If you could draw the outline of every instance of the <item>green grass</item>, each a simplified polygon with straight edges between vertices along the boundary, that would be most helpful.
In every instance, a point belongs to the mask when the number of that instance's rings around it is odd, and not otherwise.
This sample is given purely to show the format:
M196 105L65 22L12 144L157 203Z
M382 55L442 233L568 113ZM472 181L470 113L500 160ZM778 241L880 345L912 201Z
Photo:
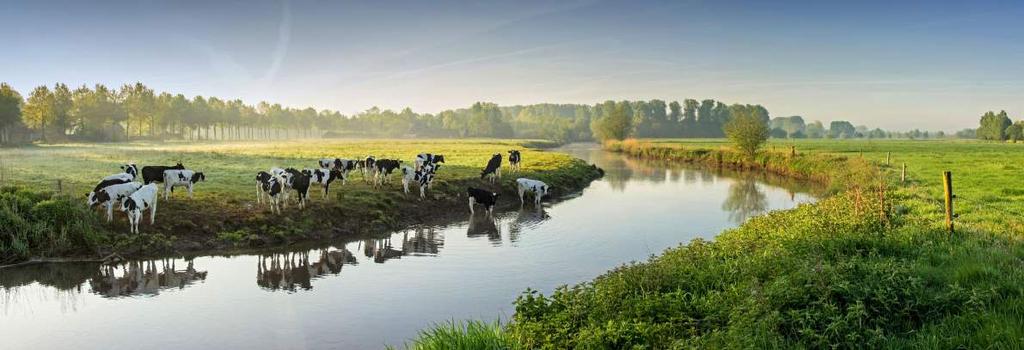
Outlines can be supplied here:
M518 349L517 343L503 327L500 322L489 323L481 321L472 320L468 321L451 321L440 324L420 332L417 338L410 344L406 344L404 348L419 350L475 350L490 349L497 350Z
M1019 145L972 142L827 140L770 143L766 152L751 160L736 154L721 140L659 140L608 144L610 148L639 157L771 171L830 183L835 194L815 204L754 218L738 228L720 233L713 242L698 240L642 262L618 267L589 282L560 288L548 295L528 290L515 301L516 311L506 330L522 348L654 349L678 348L1024 348L1024 247L1020 225L1021 201L1018 165L1024 157ZM945 231L941 195L941 171L953 171L959 217L955 236ZM895 166L884 166L885 152L892 152L892 165L907 163L910 183L902 184ZM797 147L798 156L790 155L789 145Z
M301 240L333 237L353 233L383 231L421 222L465 203L458 199L469 185L511 193L515 177L523 176L537 178L547 182L559 193L567 193L582 187L598 176L590 166L565 154L526 147L551 145L542 141L500 140L379 140L307 140L256 142L62 144L0 149L0 161L3 184L38 193L55 192L59 179L64 194L62 198L80 199L84 209L84 195L104 176L119 172L120 165L130 162L140 165L171 165L180 160L187 168L205 172L206 182L197 184L194 200L188 200L183 190L176 190L169 201L159 200L156 225L148 225L148 220L141 227L142 237L128 236L124 216L117 212L114 224L96 224L97 230L105 233L101 252L115 251L128 256L249 246L284 244ZM424 152L446 155L446 161L425 200L402 193L399 174L392 175L392 183L382 190L375 190L354 171L346 185L332 184L330 198L324 200L318 187L310 190L313 205L301 212L295 203L291 203L283 216L272 215L267 207L255 205L255 172L275 167L315 168L320 158L360 158L371 155L381 158L397 158L411 164L416 154ZM505 153L512 148L524 150L523 172L514 176L506 173L499 184L491 185L479 179L480 171L493 153ZM52 251L29 251L25 255L52 256ZM93 254L93 250L78 250L79 254Z

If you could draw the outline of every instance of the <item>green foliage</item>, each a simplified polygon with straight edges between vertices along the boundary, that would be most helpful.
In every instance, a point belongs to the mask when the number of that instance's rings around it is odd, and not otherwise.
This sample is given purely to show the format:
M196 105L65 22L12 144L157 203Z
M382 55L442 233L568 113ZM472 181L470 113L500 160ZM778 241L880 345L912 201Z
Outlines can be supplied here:
M731 120L725 125L724 130L727 136L736 148L750 157L754 156L759 148L766 142L769 136L769 130L765 119L755 110L746 110L737 108L733 115Z
M987 111L980 119L980 125L976 132L976 135L979 139L986 140L1002 141L1007 139L1006 130L1013 124L1004 110L997 114L991 111Z
M8 187L0 190L0 234L0 264L23 260L31 256L58 255L92 249L106 239L106 234L100 227L96 216L87 208L78 201L66 196L56 196L48 193L32 192Z
M595 120L592 127L595 137L601 140L622 140L631 135L633 131L633 124L632 109L626 101L616 103L608 100L601 108L603 116Z
M489 323L481 321L471 320L463 322L451 321L436 325L420 332L417 338L410 344L406 344L406 349L425 350L456 350L460 349L469 350L502 350L519 349L518 344L504 328L500 321Z

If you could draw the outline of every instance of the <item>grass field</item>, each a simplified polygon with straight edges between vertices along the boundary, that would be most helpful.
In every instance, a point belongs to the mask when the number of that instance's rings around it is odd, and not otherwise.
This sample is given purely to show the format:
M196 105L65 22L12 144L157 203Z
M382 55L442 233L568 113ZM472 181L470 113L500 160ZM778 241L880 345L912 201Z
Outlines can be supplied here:
M324 238L357 232L380 231L422 222L449 213L454 206L464 207L464 200L457 200L468 185L512 193L514 177L523 176L538 178L551 184L555 195L579 189L598 175L595 169L567 155L526 147L546 144L539 141L463 140L296 140L270 142L66 144L0 149L3 178L2 186L13 186L21 191L54 192L60 179L65 199L84 202L84 196L104 176L118 172L121 164L133 162L139 165L172 165L180 160L187 168L205 172L206 182L197 184L195 198L188 201L183 190L176 191L169 201L158 200L157 225L143 224L141 236L128 236L124 216L120 214L112 225L102 224L104 230L114 234L106 251L142 254L222 248L226 245L261 246L311 238ZM392 174L392 183L379 191L364 182L355 171L346 185L332 183L330 199L324 200L317 187L310 190L313 205L302 213L293 202L281 217L273 216L266 207L256 207L254 179L256 172L274 167L316 168L319 158L359 158L371 155L381 158L395 158L410 163L418 153L444 154L447 159L425 201L412 192L407 196L402 193L400 175ZM508 175L506 160L502 181L497 185L491 185L479 179L480 171L493 153L505 153L511 149L523 149L523 174Z
M618 267L589 282L561 288L547 296L528 290L515 301L516 312L502 332L465 332L474 343L515 339L512 348L535 349L587 348L602 349L649 348L984 348L1007 349L1024 347L1024 233L1021 229L1022 183L1019 179L1022 145L975 142L831 140L774 141L753 161L733 152L723 140L644 140L607 144L609 148L639 157L764 170L830 182L835 194L814 204L754 218L738 228L720 233L713 242L699 240L667 251L645 262ZM940 175L945 170L953 171L958 231L951 236L945 229ZM465 343L471 340L454 341L449 326L446 332L424 332L420 343L436 347L438 342ZM906 162L909 182L900 184L898 167ZM884 165L886 152L891 152L891 166ZM794 158L788 150L791 145L799 152Z

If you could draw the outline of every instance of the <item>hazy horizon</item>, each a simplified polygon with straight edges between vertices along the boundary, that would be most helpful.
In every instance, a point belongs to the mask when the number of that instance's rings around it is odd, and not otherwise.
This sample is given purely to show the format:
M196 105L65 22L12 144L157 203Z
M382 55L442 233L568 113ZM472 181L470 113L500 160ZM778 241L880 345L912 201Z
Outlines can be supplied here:
M202 3L198 2L113 1L100 4L66 2L8 4L0 17L0 36L10 49L0 59L5 71L1 78L25 95L35 86L63 82L73 86L101 83L116 87L137 80L159 91L279 103L287 106L337 110L348 115L375 106L397 110L407 106L416 111L433 113L485 101L506 105L545 103L595 103L608 100L711 98L729 103L763 104L774 117L800 115L809 120L848 120L855 124L897 130L917 128L948 131L977 126L979 116L987 110L1006 110L1014 119L1024 115L1024 29L1018 25L1024 5L1007 2L867 2L861 3L653 2L580 1L548 3L465 2L364 4L287 1Z

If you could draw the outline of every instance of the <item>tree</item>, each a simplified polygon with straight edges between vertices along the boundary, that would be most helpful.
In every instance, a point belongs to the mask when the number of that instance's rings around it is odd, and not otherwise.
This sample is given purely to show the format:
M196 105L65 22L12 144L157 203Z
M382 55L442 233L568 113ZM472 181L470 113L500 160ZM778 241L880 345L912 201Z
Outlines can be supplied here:
M72 93L68 86L62 83L59 83L54 85L53 94L54 118L53 122L56 134L59 138L64 139L70 126L72 118L71 113L73 106L73 102Z
M152 122L152 116L154 113L155 96L153 90L138 82L134 84L124 84L119 92L125 113L125 124L126 139L130 137L131 127L134 124L138 130L137 134L141 136L143 133L143 124L147 122ZM153 127L151 124L150 129L151 136Z
M846 121L831 121L829 129L829 138L852 138L856 136L856 129L850 122Z
M1000 141L1006 140L1006 130L1012 123L1004 110L997 114L991 111L987 111L980 119L980 125L976 132L978 139Z
M724 132L738 150L752 158L763 144L767 141L769 134L769 129L767 124L756 108L750 108L738 107L732 109L731 119L724 125Z
M10 86L6 83L0 83L0 144L10 143L12 142L10 134L11 130L21 121L21 110L23 102L22 96Z
M1005 133L1007 138L1014 143L1020 140L1024 140L1024 121L1019 121L1011 125L1006 128Z
M805 129L805 133L807 138L823 138L825 135L825 130L823 124L819 121L815 121L806 125Z
M26 126L38 132L45 143L46 140L47 125L51 125L55 117L54 96L47 86L42 85L35 88L31 93L25 104L23 112L23 121Z
M593 128L595 136L601 140L622 140L628 137L632 132L632 120L631 111L627 102L622 102L618 103L611 103L614 105L608 110L604 111L607 115L597 120Z

